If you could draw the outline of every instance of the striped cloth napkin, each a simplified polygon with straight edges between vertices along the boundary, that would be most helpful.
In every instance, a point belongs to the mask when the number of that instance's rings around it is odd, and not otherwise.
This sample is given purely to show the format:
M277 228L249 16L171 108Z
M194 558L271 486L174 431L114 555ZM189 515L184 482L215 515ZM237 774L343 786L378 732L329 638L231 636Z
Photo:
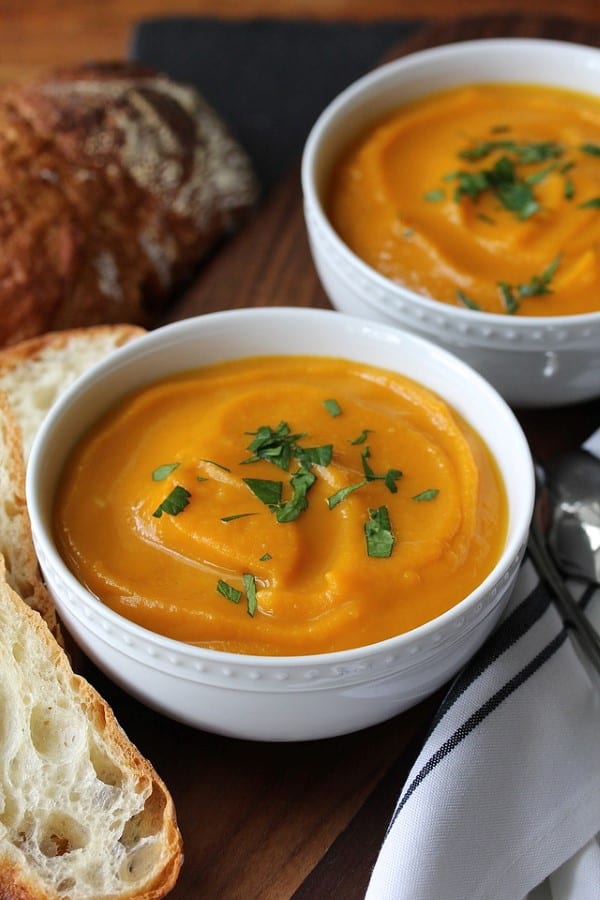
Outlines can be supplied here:
M505 617L486 644L455 681L440 708L427 739L400 796L371 877L366 900L600 900L600 680L565 629L545 587L539 581L530 561L525 559ZM600 589L570 584L595 625L600 629Z

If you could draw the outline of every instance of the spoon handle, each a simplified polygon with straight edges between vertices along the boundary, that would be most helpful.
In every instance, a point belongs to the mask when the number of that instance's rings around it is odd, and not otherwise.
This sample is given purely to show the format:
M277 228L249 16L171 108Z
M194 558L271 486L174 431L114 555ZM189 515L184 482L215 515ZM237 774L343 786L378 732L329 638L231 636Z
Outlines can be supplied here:
M594 628L572 596L554 563L547 549L539 527L533 522L530 529L528 543L528 549L540 576L551 590L554 596L555 603L566 627L571 628L581 647L600 674L600 635Z

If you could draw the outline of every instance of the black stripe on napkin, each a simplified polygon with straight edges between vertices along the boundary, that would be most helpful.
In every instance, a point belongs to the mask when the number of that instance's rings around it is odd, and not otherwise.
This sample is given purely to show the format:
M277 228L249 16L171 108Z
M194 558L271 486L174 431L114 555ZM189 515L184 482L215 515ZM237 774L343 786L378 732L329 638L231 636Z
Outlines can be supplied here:
M431 724L430 733L475 680L490 666L516 643L544 614L551 602L549 590L539 581L530 594L503 620L481 648L459 674L450 687Z
M388 827L386 834L388 834L405 804L431 771L447 756L480 724L503 702L533 675L537 672L544 663L555 654L564 643L567 637L567 628L562 628L552 640L525 666L472 714L441 746L429 759L417 774L400 798Z

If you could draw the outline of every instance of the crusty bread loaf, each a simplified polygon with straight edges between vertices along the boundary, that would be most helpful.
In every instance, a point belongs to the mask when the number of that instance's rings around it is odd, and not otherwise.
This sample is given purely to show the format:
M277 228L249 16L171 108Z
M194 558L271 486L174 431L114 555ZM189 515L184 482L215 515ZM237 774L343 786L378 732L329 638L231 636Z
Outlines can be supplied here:
M27 462L33 440L51 405L83 372L111 352L143 334L145 330L138 326L125 324L103 325L46 333L0 350L0 390L6 393L22 433L23 451Z
M3 568L0 564L0 897L24 900L82 900L86 898L162 898L175 883L182 861L181 839L170 794L155 771L122 731L108 705L86 681L72 672L66 657L42 621L3 580Z
M248 157L215 112L193 88L146 69L125 63L88 65L49 74L31 83L5 86L0 95L0 347L50 330L121 321L149 324L149 315L173 290L224 234L240 225L257 198L257 184Z

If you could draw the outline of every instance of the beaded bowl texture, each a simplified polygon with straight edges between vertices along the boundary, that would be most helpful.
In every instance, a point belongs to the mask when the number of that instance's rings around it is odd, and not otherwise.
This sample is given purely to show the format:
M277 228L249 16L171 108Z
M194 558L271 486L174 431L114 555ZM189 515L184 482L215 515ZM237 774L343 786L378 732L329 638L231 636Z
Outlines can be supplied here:
M600 395L600 312L558 316L529 316L483 313L442 303L413 291L379 273L350 250L331 225L323 205L333 166L340 156L365 129L405 103L439 91L468 84L506 83L548 85L598 96L600 51L595 48L541 39L500 38L462 42L412 54L379 67L347 88L323 111L313 127L305 145L302 168L305 220L314 261L323 285L336 310L373 319L419 334L459 356L492 383L512 407L547 407L586 401Z
M167 716L196 727L239 738L275 741L307 740L348 733L380 722L415 704L447 682L482 644L501 616L513 587L525 548L534 495L533 468L528 445L514 414L495 390L466 364L430 343L392 327L332 311L283 308L238 310L205 315L161 328L116 351L81 377L51 410L33 445L27 472L27 495L34 538L41 566L64 625L97 666L133 696ZM495 457L507 492L509 513L508 530L503 551L492 571L472 593L443 615L413 630L378 643L345 651L293 657L252 656L195 647L154 633L113 612L79 582L61 558L53 536L52 517L56 487L62 468L78 438L121 397L163 376L223 360L270 354L334 355L400 371L441 395L478 431Z

